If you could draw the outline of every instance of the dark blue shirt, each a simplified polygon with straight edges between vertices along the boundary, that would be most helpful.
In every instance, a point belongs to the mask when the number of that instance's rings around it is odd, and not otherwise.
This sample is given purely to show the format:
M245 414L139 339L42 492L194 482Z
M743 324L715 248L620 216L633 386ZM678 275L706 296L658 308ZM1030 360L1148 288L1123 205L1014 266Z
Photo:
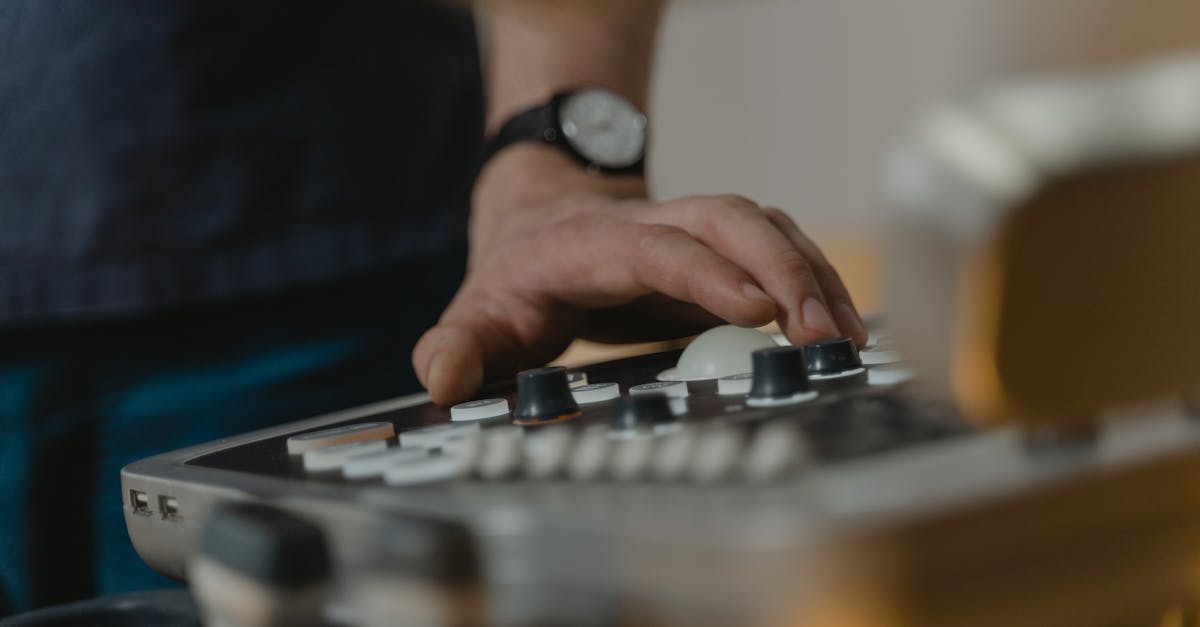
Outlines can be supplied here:
M423 0L327 3L285 1L221 2L210 0L5 0L0 3L0 324L115 316L317 282L462 246L471 179L482 130L481 79L473 24L467 12Z

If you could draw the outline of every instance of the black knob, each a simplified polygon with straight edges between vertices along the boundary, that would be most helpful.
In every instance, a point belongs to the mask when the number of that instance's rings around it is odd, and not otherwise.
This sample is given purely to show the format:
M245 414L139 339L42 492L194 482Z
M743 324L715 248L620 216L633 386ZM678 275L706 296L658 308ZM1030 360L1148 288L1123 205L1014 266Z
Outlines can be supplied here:
M312 524L279 509L262 504L240 503L215 509L204 528L200 542L200 555L244 577L259 581L267 587L295 588L326 580L331 576L332 569L324 536L321 530Z
M832 375L861 368L862 363L853 340L845 337L839 337L820 340L803 346L803 351L808 375Z
M514 417L517 422L534 422L562 418L579 413L579 408L570 390L566 369L562 367L544 367L520 372L517 376L518 399Z
M795 346L782 346L757 350L752 355L753 379L748 401L753 405L758 403L769 404L774 401L804 400L801 396L811 392L806 370L803 348Z
M670 406L670 399L664 394L655 393L621 397L617 399L612 406L610 418L610 428L615 431L628 431L649 430L656 426L673 423L675 418Z

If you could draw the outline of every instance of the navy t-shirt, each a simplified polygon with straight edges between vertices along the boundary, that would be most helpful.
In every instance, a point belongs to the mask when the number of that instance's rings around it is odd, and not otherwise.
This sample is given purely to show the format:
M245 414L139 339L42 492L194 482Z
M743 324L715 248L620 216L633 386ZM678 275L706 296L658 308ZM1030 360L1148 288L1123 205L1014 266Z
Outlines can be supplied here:
M472 174L482 133L482 90L475 34L469 12L427 0L397 0L312 3L290 1L138 0L6 0L0 4L0 324L96 319L322 281L463 246Z

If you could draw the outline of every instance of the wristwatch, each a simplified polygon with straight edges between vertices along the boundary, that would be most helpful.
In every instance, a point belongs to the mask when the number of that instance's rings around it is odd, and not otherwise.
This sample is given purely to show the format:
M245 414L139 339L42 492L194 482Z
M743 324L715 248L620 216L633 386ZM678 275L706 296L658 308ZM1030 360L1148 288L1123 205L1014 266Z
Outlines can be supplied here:
M545 103L512 116L484 145L483 164L503 149L515 143L530 141L545 143L559 148L589 170L610 174L642 174L648 135L646 115L620 95L602 88L585 88L558 92Z

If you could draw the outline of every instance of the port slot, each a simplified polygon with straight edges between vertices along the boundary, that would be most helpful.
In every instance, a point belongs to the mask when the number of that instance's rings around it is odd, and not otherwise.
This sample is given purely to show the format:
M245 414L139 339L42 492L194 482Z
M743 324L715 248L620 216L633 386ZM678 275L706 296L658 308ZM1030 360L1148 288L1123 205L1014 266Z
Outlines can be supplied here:
M145 515L151 515L149 496L145 492L137 490L129 490L130 499L130 503L134 513Z
M160 511L163 519L172 519L178 517L179 508L178 501L174 496L160 495L159 500Z

